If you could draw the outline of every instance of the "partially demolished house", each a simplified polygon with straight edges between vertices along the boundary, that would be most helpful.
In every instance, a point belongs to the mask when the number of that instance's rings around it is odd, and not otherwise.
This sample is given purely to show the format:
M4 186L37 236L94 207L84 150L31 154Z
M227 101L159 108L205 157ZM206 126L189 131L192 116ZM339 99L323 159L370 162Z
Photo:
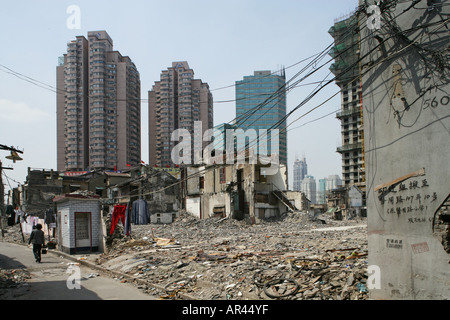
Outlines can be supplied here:
M363 191L355 185L348 187L339 187L327 192L328 210L327 212L332 215L334 219L339 220L347 219L351 219L355 217L366 217L367 213L366 214L365 200L363 195Z
M345 216L347 205L347 189L344 187L339 187L327 192L328 213L331 214L334 219L338 220L342 220Z
M114 216L114 210L121 205L130 209L128 217L122 214L119 218L125 226L127 217L129 223L124 231L129 234L131 224L170 223L178 216L180 194L179 179L167 171L147 166L141 165L121 172L103 172L99 171L85 172L59 172L51 170L39 170L29 169L26 183L15 189L14 206L10 205L11 211L10 215L11 221L18 222L17 216L27 217L20 222L25 235L31 233L32 227L38 223L45 224L43 231L57 243L63 246L65 251L72 253L82 250L99 250L104 247L103 241L117 223ZM103 242L97 244L98 238ZM74 222L68 224L69 220Z
M129 169L126 173L129 177L115 184L109 184L107 187L107 195L103 203L112 206L119 204L129 204L131 205L135 202L140 200L145 201L150 219L152 223L171 223L178 214L179 204L179 180L171 174L163 170L158 170L148 166L141 166Z
M25 184L21 188L23 202L18 204L17 206L29 215L38 216L36 217L44 218L46 210L50 208L54 208L53 198L63 192L63 183L62 179L58 179L58 172L51 170L33 170L28 167L28 173Z
M252 164L247 161L243 164L236 161L232 164L218 164L216 160L212 165L196 165L184 167L181 173L181 180L182 208L188 213L200 219L229 217L238 220L247 219L254 223L261 219L276 217L285 212L302 210L301 206L306 203L299 192L287 192L287 169L285 165L277 165L277 170L269 174L269 170L272 168L270 164L264 165L267 161Z
M18 191L22 193L21 201L16 205L29 214L42 215L46 209L55 207L52 199L56 196L63 194L67 194L81 192L89 192L97 195L101 197L106 197L106 190L109 185L113 185L130 178L130 174L126 174L111 172L86 172L81 174L68 172L60 172L52 170L41 169L39 170L28 168L28 173L26 181Z
M130 173L116 172L97 172L91 176L89 180L89 191L90 191L98 195L102 198L108 198L108 190L110 186L113 186L122 182L130 179L131 177Z

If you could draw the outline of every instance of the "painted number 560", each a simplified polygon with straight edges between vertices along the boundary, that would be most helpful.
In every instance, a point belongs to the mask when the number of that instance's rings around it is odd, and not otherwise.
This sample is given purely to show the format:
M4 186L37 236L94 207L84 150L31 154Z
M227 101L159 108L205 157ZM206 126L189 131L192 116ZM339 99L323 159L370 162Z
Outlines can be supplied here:
M445 106L447 106L448 105L450 101L450 97L448 96L443 96L440 100L436 97L435 97L432 99L428 99L424 101L424 109L430 108L436 108L440 106L440 105Z

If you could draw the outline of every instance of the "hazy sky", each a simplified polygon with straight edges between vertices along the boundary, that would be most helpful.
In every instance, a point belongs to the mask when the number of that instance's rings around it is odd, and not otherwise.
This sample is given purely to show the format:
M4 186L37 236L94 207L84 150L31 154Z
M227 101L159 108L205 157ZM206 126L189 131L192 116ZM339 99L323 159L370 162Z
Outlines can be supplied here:
M223 89L257 70L275 70L290 66L327 48L334 40L327 32L336 19L351 12L357 5L357 0L232 0L96 1L23 1L2 1L0 12L0 64L39 82L41 87L6 73L6 69L0 66L0 144L12 146L24 151L23 160L15 164L5 158L10 152L0 150L2 164L15 169L5 171L12 188L25 181L28 167L35 168L56 169L56 94L45 85L56 87L56 67L59 59L67 50L67 43L79 35L87 36L87 31L106 30L114 41L114 49L131 58L141 74L141 99L146 99L154 82L159 80L161 71L170 66L173 61L187 61L197 77L210 85L214 99L214 125L235 119L235 102L219 103L235 99L234 87ZM292 187L292 167L296 156L306 156L309 174L318 180L332 174L342 174L341 157L335 150L341 143L340 122L334 117L340 106L340 94L291 125L288 132L289 183ZM333 83L287 119L289 124L338 92L339 88ZM142 160L148 163L148 108L147 99L141 102ZM288 112L302 102L317 85L306 85L290 91L287 96ZM72 16L66 12L71 4L80 7L80 29L68 29L67 20ZM329 73L329 64L319 72L301 84L322 81ZM286 70L286 79L290 79L304 67L304 62ZM327 56L318 66L332 58ZM8 191L8 180L3 177Z

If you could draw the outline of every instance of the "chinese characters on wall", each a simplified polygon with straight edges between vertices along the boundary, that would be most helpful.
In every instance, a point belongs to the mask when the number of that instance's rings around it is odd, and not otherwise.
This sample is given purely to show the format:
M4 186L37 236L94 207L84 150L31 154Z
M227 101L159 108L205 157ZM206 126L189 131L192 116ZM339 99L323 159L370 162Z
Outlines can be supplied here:
M432 218L427 213L429 209L437 199L438 195L430 187L427 180L422 178L401 182L395 185L379 190L379 200L384 208L384 213L387 215L396 215L405 217L409 223L426 223L427 221L432 222Z

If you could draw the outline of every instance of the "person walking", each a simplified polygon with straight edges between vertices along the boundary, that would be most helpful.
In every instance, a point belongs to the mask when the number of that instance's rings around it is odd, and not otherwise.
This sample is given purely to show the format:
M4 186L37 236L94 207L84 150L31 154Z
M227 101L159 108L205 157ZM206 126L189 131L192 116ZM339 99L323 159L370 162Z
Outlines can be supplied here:
M33 252L36 262L40 263L41 261L41 250L44 245L45 247L45 238L44 233L42 230L42 226L41 224L37 224L35 228L32 232L30 236L29 243L27 244L33 244Z

